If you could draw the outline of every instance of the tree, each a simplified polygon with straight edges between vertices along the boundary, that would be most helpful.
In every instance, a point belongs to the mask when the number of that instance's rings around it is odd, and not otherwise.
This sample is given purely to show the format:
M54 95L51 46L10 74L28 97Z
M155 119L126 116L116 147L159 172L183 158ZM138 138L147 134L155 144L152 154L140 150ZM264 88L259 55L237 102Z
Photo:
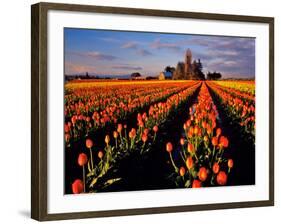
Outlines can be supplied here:
M134 78L141 77L141 74L137 72L135 72L131 74L131 78Z
M166 66L165 71L165 72L169 72L173 73L175 70L175 68L170 66Z
M178 62L177 66L173 74L173 77L171 77L175 80L179 80L184 79L184 63L182 62Z
M193 69L195 79L201 80L205 80L205 76L202 70L203 70L203 66L199 58L198 61L194 60L192 66L192 71Z
M221 78L222 77L221 73L215 71L215 72L212 73L208 72L207 75L207 79L210 80L217 80Z

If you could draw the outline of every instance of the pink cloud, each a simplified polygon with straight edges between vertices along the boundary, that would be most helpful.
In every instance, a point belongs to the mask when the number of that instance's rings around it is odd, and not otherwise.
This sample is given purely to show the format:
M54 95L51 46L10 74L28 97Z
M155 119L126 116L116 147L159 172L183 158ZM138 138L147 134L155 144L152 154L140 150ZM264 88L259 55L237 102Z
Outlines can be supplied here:
M88 72L91 73L95 72L96 68L93 66L91 66L76 64L68 62L66 62L65 65L65 73L68 74L77 74L84 73Z

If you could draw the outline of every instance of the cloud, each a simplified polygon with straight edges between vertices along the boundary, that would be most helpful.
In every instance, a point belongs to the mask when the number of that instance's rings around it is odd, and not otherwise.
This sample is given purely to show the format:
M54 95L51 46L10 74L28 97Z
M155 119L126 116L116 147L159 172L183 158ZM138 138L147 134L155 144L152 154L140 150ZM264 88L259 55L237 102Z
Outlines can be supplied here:
M95 72L96 68L95 66L92 66L77 64L69 62L65 62L65 74L79 74L88 72L91 73Z
M106 54L100 52L94 51L90 51L92 52L66 52L66 54L70 54L82 57L87 57L95 60L99 60L110 61L117 59L118 57L112 55Z
M128 42L122 45L121 48L126 49L130 49L134 50L137 55L142 56L148 56L153 54L149 51L145 49L139 47L140 43L133 41L129 41L131 42Z
M180 51L181 49L180 45L178 44L180 43L176 43L160 42L162 41L158 38L159 39L154 40L150 45L151 48L156 49L168 49L176 51Z
M125 65L127 64L123 65L116 65L111 67L112 69L116 69L129 70L142 70L143 68L139 66Z
M138 46L137 42L131 41L132 42L128 42L122 45L121 48L126 49L137 49L138 47Z
M149 56L153 54L149 51L144 49L140 49L136 51L137 54L141 56Z
M197 44L201 46L201 49L193 52L194 59L200 58L202 62L205 71L216 71L220 72L224 74L234 74L255 75L255 41L253 38L225 37L209 37L194 37L188 41Z

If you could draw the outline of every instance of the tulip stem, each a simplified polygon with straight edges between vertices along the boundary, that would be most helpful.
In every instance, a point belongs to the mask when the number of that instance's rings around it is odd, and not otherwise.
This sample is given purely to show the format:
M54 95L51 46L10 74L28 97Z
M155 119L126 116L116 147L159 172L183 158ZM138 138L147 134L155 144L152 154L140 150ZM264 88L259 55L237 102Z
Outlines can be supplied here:
M145 146L145 142L144 142L141 149L140 154L143 154L143 151Z
M90 153L91 161L92 171L94 169L93 162L92 149L90 147Z
M133 138L131 138L130 150L131 149L132 149L134 142Z
M178 173L178 169L174 162L174 160L173 160L171 152L169 153L171 161L176 173Z
M186 162L182 153L181 151L180 153L181 157L184 163Z
M213 164L214 160L213 162L215 155L215 149L216 151L215 147L214 145L212 153L212 157L211 164Z
M83 164L83 180L84 190L84 194L86 192L85 183L85 166Z
M195 151L194 154L194 155L197 161L199 161L199 160L197 156Z
M156 138L156 131L154 135L153 142L154 142Z

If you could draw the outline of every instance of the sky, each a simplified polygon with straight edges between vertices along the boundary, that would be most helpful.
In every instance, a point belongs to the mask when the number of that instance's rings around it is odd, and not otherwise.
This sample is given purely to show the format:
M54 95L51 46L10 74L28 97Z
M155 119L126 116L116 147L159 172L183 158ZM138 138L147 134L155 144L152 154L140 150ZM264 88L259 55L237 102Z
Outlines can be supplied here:
M251 78L255 76L255 38L241 37L206 36L202 35L180 34L139 32L117 31L113 31L89 29L64 28L65 74L68 75L89 73L99 75L123 75L138 72L145 76L156 76L168 66L176 67L177 63L184 60L185 51L189 48L192 52L193 59L200 59L203 65L203 72L221 72L224 78L234 77L237 78Z

